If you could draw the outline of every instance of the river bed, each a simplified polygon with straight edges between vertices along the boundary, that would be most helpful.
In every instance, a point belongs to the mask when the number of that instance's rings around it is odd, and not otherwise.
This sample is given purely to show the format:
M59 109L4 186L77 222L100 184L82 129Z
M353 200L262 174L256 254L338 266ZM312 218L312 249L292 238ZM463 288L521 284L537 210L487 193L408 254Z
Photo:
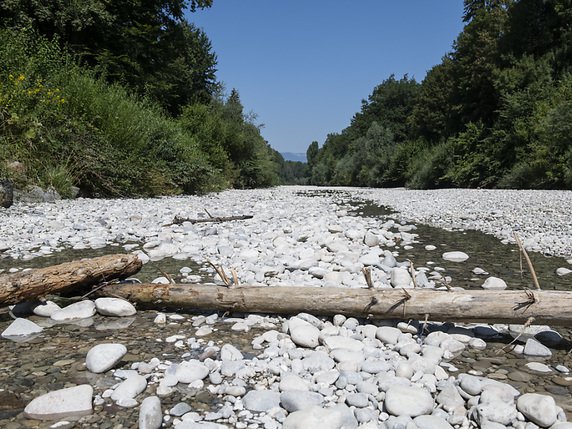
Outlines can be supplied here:
M186 242L191 247L175 255L148 262L136 277L145 283L167 274L176 281L189 281L189 273L196 276L192 281L219 282L206 260L212 260L227 267L245 268L244 282L259 280L256 264L248 253L248 243L258 249L260 258L269 254L267 242L292 237L289 244L310 255L309 246L317 254L321 237L312 242L311 228L338 236L349 229L380 229L380 225L392 221L410 226L407 232L417 234L412 243L399 242L388 247L399 261L411 260L415 267L439 268L450 287L479 288L487 276L475 275L472 269L479 267L494 276L504 279L510 288L523 289L532 287L526 263L522 267L518 249L514 244L502 244L498 238L473 230L449 231L420 223L401 222L404 215L366 199L359 199L351 190L283 189L276 191L265 191L260 194L236 193L237 205L223 205L233 194L227 193L201 201L176 199L177 208L166 202L158 218L164 225L186 205L193 206L194 212L187 212L190 218L198 216L199 205L206 207L209 202L219 207L218 215L244 213L248 209L275 209L275 215L266 215L262 221L233 222L228 225L207 225L188 227L193 239L217 236L213 249ZM235 314L217 318L211 334L195 338L197 316L178 311L180 316L164 325L153 323L158 311L138 311L134 317L114 320L97 315L78 324L51 324L36 316L29 318L47 327L39 336L25 342L0 341L0 426L12 429L23 427L50 427L51 423L23 418L22 407L39 394L76 384L89 383L100 393L118 382L111 374L93 375L84 366L86 352L96 343L113 342L124 344L128 350L119 367L127 369L134 363L156 359L178 361L185 351L188 358L196 358L209 346L234 345L249 359L261 352L252 348L252 339L274 326L280 332L284 319L270 315L262 327L252 326L248 332L232 330ZM554 369L558 364L572 369L572 359L568 353L572 332L567 329L557 329L564 337L550 358L534 359L512 353L506 347L510 340L506 337L487 341L487 349L480 351L467 349L448 363L450 374L469 371L511 384L523 392L537 392L550 394L571 418L572 414L571 385L567 375ZM172 228L169 233L155 225L155 232L144 238L127 225L121 228L139 241L133 239L116 243L108 239L106 245L97 249L74 250L61 241L46 256L15 259L7 257L0 258L0 269L41 267L84 257L90 257L122 251L147 251L161 246L143 246L165 235L173 243L177 235L185 233L185 228ZM103 400L90 416L81 418L81 427L135 427L139 408L124 408ZM572 285L572 276L557 276L556 269L570 266L566 258L530 252L542 289L568 290ZM178 385L175 393L162 399L163 410L167 410L181 402L189 403L194 411L206 413L222 401L220 396ZM295 265L306 261L301 257L296 262L284 256L286 268L273 281L287 284L307 280L317 283L317 279ZM441 256L446 251L461 250L471 256L463 263L444 261ZM105 204L100 214L89 214L82 222L89 230L90 216L109 224L106 228L111 230L114 214L106 214ZM178 334L196 340L194 349L177 346L164 339ZM551 372L543 374L527 369L523 364L537 360L551 367ZM0 316L0 329L7 327L11 319L5 310ZM3 254L26 254L21 243ZM283 193L295 196L293 203L280 200ZM353 242L338 251L350 254L354 248ZM33 208L24 208L34 216L46 212ZM177 418L172 417L163 423L169 428ZM272 249L272 256L279 260L281 253ZM248 427L262 427L253 419ZM308 200L322 200L316 205L304 202ZM358 282L358 275L344 282ZM349 263L339 261L338 270ZM65 427L76 427L77 422L72 421ZM435 246L435 250L425 250L427 245ZM228 250L229 243L234 250L231 255ZM65 223L59 218L53 223ZM233 260L235 254L243 255Z

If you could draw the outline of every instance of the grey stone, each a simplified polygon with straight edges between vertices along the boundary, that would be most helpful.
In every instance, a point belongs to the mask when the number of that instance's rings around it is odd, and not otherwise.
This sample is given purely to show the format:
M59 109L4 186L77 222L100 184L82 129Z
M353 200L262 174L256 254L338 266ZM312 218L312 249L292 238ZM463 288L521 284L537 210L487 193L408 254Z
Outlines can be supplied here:
M26 319L21 318L17 318L2 332L1 337L9 339L15 337L24 337L36 334L42 332L43 328L33 322Z
M306 429L310 428L331 429L354 429L358 427L358 423L350 409L342 405L338 405L330 408L326 408L314 407L292 413L288 415L283 424L283 429Z
M319 335L320 333L319 329L306 321L296 317L291 317L288 322L288 327L292 341L297 345L309 348L315 348L319 343Z
M505 281L499 278L490 276L492 277L487 278L483 284L480 286L484 289L489 290L503 290L507 288L507 285Z
M161 403L160 399L156 396L151 396L146 398L142 401L141 406L139 412L139 417L138 421L139 425L139 429L159 429L162 424L162 414Z
M122 317L131 316L136 314L136 310L134 306L130 303L124 299L108 297L100 298L95 300L95 304L97 312L102 315L107 316L111 316Z
M208 376L209 372L208 367L196 360L182 361L177 367L175 374L177 380L181 383L189 384L193 382L198 380L202 380ZM232 362L230 361L226 361L225 363Z
M251 411L260 412L265 412L274 407L278 407L280 404L280 399L281 395L277 392L266 390L250 390L243 398L243 403L245 408Z
M142 375L135 374L128 377L128 378L118 385L111 395L111 399L115 401L121 406L122 401L134 399L137 395L144 391L147 385L147 380Z
M368 406L369 402L368 395L365 393L349 393L346 397L346 401L349 406L354 406L358 408L363 408Z
M324 397L319 393L300 390L291 390L280 393L280 403L284 409L285 409L289 412L293 412L306 409L315 406L320 406L324 401Z
M463 262L470 258L469 257L466 253L458 251L454 251L452 252L447 252L443 253L442 258L445 260L453 262Z
M431 413L434 405L434 401L429 392L421 388L414 386L392 386L387 390L385 398L384 405L388 413L397 416L407 416L414 417Z
M414 422L418 429L454 429L447 421L440 417L432 415L422 415L424 416L419 416L413 419L413 423Z
M49 392L34 399L24 408L24 415L28 418L42 420L58 420L73 417L88 415L92 413L92 404L93 388L89 385L78 385L80 386L71 387Z
M476 406L475 411L477 421L480 422L489 421L499 423L505 425L509 425L517 416L517 410L514 404L498 403L489 403L485 404L480 404Z
M524 353L526 356L539 357L551 357L552 353L549 348L546 347L536 340L530 337L527 341L524 348Z
M382 326L377 329L376 333L376 337L381 341L386 344L396 344L399 337L402 333L398 328Z
M526 418L542 427L548 427L556 422L558 413L554 399L550 396L533 393L527 393L519 397L517 401L517 408Z
M100 344L91 348L88 352L86 358L86 366L89 371L95 373L102 373L110 369L121 360L121 359L127 352L127 348L121 344Z
M290 372L285 372L281 374L281 379L279 385L280 390L283 391L295 390L296 391L309 391L309 383L297 375Z
M59 321L69 321L73 320L89 318L93 316L96 312L96 308L94 302L89 300L84 300L69 305L65 307L60 310L53 313L50 317L52 320Z
M61 308L58 304L57 304L52 301L48 300L34 307L33 312L36 315L43 317L51 317L51 315L55 312L62 309Z

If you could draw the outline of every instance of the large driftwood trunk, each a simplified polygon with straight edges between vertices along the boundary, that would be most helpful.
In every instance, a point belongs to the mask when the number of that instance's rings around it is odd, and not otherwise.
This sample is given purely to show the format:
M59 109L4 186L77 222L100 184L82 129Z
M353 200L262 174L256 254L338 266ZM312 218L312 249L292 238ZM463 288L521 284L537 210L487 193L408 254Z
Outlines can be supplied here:
M143 265L136 255L122 254L117 254L65 263L58 265L10 274L0 276L0 305L13 304L76 287L89 286L115 279L128 277L138 272Z
M251 287L245 286L232 288L202 285L116 284L100 289L101 294L121 297L146 306L248 312L291 314L302 312L325 315L341 314L378 319L398 318L423 320L427 316L429 320L474 322L472 321L524 323L531 317L535 317L535 323L545 323L553 325L566 325L572 323L572 292L558 291L533 291L515 290L493 291L487 290L441 291L422 289L363 289L296 287Z

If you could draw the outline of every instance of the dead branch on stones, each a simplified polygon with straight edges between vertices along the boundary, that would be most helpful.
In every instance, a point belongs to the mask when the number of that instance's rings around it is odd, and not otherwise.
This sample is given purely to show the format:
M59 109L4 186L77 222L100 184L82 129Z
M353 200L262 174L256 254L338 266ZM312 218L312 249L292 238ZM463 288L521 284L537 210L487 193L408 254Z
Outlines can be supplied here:
M361 317L365 314L374 319L407 319L424 320L428 315L432 320L473 322L478 321L490 323L524 323L531 317L535 317L535 323L554 325L569 325L572 321L572 292L562 291L535 291L537 302L529 308L518 308L517 304L522 301L522 290L460 290L444 291L419 288L405 290L401 289L341 288L327 288L296 286L265 287L243 286L236 288L220 286L201 285L113 284L99 290L98 295L115 294L148 308L185 308L190 310L229 311L280 314L295 314L302 312L319 315L329 315L342 314Z
M61 292L65 290L80 287L96 285L102 282L109 282L110 280L126 278L138 272L142 266L142 262L136 255L126 254L115 254L89 259L74 261L45 268L34 269L11 274L0 275L0 305L15 304L26 300L35 299L49 294Z
M203 223L218 223L230 221L252 219L254 215L242 215L238 216L218 217L201 218L199 219L194 219L177 216L176 215L172 223L163 226L180 225L184 223L188 222L192 224Z
M208 260L207 259L207 263L212 266L212 267L215 271L221 280L225 283L226 287L232 287L232 283L222 267L220 266L215 265L212 261ZM238 280L237 274L231 270L231 274L232 274L234 279L236 275L236 280Z

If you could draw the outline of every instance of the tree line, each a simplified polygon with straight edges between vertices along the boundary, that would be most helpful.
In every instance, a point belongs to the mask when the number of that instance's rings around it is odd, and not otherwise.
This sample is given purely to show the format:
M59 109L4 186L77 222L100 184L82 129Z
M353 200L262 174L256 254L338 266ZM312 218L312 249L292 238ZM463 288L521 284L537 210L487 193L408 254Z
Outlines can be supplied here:
M142 2L133 0L74 2L59 0L8 0L0 3L0 176L12 179L18 187L34 184L55 187L64 197L76 186L84 196L145 196L213 191L229 187L247 188L278 184L281 158L262 137L253 115L245 112L236 88L227 93L216 77L217 58L207 35L185 18L185 12L211 7L212 0L153 0Z
M344 130L328 135L322 147L315 141L307 149L309 183L321 185L344 185L377 187L406 186L416 188L457 187L547 188L572 189L572 0L464 0L464 28L453 44L452 51L443 57L441 63L431 68L421 83L406 75L400 78L391 75L375 88Z

